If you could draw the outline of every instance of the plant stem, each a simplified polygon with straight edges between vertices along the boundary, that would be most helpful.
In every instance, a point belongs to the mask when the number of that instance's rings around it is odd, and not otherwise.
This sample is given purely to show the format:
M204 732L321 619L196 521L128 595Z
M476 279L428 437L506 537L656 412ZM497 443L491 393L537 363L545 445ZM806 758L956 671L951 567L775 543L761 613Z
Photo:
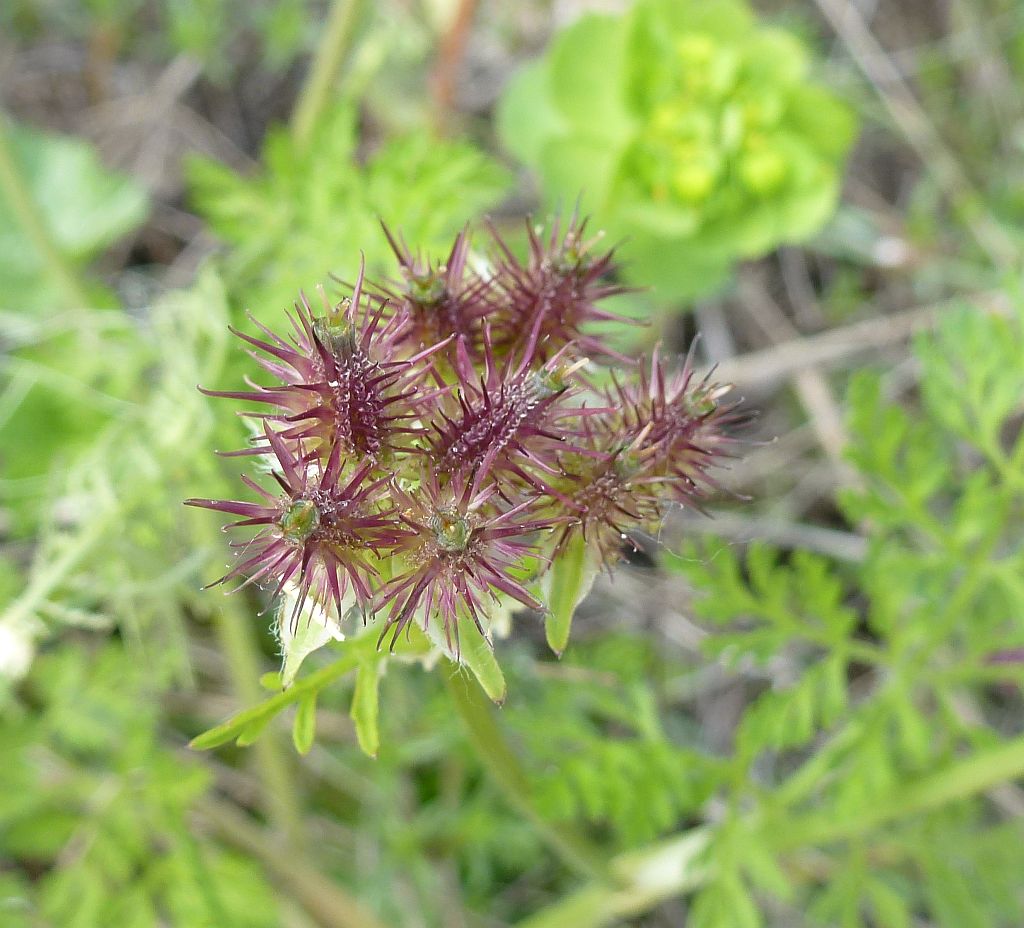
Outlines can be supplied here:
M313 864L302 856L275 846L253 822L229 805L207 798L202 800L197 810L203 823L211 826L225 840L240 850L260 860L266 869L306 911L321 928L386 928L383 924L356 899L318 871Z
M570 828L547 821L536 808L530 795L528 780L512 749L503 736L495 720L491 704L475 681L462 674L454 663L446 661L442 671L449 693L463 722L472 745L487 772L513 807L531 823L539 835L565 863L580 874L606 884L609 878L608 866L603 856L580 835Z
M291 132L294 141L299 148L305 147L308 143L318 120L328 104L332 87L337 78L346 55L353 42L362 7L362 0L334 0L327 19L323 36L318 46L306 81L300 93L291 121Z
M316 693L325 686L356 668L362 656L355 646L347 646L343 656L324 667L299 679L286 690L250 706L218 725L194 738L190 745L195 750L207 750L235 739L247 725L278 713L286 706L297 702L308 693ZM361 639L352 639L353 645Z
M457 75L464 54L477 4L477 0L459 0L450 25L441 41L436 65L432 77L433 91L438 128L443 130L450 116L454 101Z
M302 847L301 818L295 792L295 785L279 733L271 728L253 746L256 765L262 788L265 808L273 825L280 830L291 848ZM261 702L263 694L258 681L261 671L259 657L251 631L251 624L235 598L229 598L216 614L216 627L219 641L227 662L231 686L237 698L247 707Z
M10 123L6 115L0 112L0 193L8 203L27 240L32 244L49 273L61 292L68 309L79 309L89 306L91 301L85 288L70 264L57 246L41 217L16 160L11 142Z

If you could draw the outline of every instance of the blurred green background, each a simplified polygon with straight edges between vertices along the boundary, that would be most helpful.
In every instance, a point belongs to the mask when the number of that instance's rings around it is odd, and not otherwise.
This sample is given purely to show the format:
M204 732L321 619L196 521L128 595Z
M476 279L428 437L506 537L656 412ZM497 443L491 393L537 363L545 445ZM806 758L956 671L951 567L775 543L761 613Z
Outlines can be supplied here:
M757 3L564 0L337 0L5 0L0 12L0 927L259 926L377 928L828 926L981 928L1024 925L1022 889L1024 574L1020 516L1024 510L1024 359L1019 286L1024 219L1024 5L1018 0L766 0ZM440 670L392 661L380 678L378 756L361 752L350 713L355 679L346 675L320 691L315 742L292 747L290 706L248 745L196 752L189 739L274 692L280 654L261 592L200 591L228 560L217 519L181 507L186 496L235 497L237 466L212 454L246 440L232 404L205 399L195 385L234 390L253 367L226 329L252 315L278 327L298 290L356 273L362 251L374 275L395 274L379 219L437 258L464 224L484 216L520 244L524 219L578 202L621 248L623 281L645 286L616 303L647 326L609 335L625 351L694 352L759 411L705 516L681 512L580 606L572 644L560 662L546 648L541 619L524 614L496 648L509 685L505 705L487 713L511 754L496 771L463 728ZM597 850L599 867L575 866L565 834ZM329 668L344 643L311 656L302 674Z

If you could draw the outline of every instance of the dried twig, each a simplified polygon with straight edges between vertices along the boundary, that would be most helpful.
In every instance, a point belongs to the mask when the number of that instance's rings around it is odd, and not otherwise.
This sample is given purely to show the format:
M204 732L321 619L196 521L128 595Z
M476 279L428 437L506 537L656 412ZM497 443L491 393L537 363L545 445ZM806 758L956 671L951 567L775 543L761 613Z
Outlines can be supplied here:
M762 540L784 548L809 550L833 559L856 563L863 561L867 554L867 540L862 536L849 532L796 522L785 522L775 518L764 518L744 516L734 513L722 511L712 513L710 519L699 516L684 516L681 521L686 532L715 535L731 541L744 542Z
M982 311L1002 315L1010 311L1006 295L998 291L986 292L954 298L889 315L876 317L816 335L784 341L773 347L745 354L721 363L716 372L717 378L744 387L770 387L798 372L819 366L848 362L865 353L904 341L918 331L930 329L943 314L967 302Z
M966 225L978 244L1000 269L1009 270L1018 264L1018 251L1006 231L990 213L986 212L974 185L940 135L904 78L899 68L871 32L856 5L842 0L814 0L848 49L857 64L873 86L891 116L951 204L964 208Z
M477 4L477 0L459 0L453 19L441 42L436 63L431 82L439 127L443 128L453 107L458 73L464 54Z
M842 416L829 384L823 373L814 365L791 373L794 387L809 417L820 444L831 462L842 470L847 467L842 455L847 442ZM745 307L766 337L777 343L781 341L791 342L799 340L799 332L772 298L760 277L749 270L741 275L740 289Z

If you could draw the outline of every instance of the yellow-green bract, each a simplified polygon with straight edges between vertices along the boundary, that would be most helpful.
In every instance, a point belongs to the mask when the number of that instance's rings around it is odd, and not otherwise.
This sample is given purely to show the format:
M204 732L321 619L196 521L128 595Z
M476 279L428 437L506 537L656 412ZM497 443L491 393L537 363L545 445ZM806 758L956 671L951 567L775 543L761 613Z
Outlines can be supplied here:
M746 4L729 0L641 0L624 15L588 15L557 36L548 52L518 75L506 91L499 112L499 130L506 146L539 173L547 198L565 203L581 195L585 209L628 239L623 249L631 279L655 286L659 297L679 299L699 295L719 286L736 260L764 254L782 243L805 239L823 226L835 208L843 162L856 130L851 110L811 78L807 49L791 33L758 24Z

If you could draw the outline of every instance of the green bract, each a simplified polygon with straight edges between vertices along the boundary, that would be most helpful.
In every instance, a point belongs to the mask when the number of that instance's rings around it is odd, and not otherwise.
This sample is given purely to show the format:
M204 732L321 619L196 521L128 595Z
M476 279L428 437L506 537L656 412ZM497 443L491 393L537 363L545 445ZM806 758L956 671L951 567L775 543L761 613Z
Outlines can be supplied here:
M582 191L584 205L601 223L625 233L631 276L656 285L662 297L678 298L699 295L719 285L735 260L763 254L781 243L807 238L825 222L835 207L843 159L855 135L855 120L849 109L824 88L808 81L808 52L794 36L778 29L759 27L745 3L724 0L709 4L699 0L641 0L623 16L588 15L559 35L545 56L522 71L505 93L499 112L499 130L509 150L538 170L548 199L569 203Z

